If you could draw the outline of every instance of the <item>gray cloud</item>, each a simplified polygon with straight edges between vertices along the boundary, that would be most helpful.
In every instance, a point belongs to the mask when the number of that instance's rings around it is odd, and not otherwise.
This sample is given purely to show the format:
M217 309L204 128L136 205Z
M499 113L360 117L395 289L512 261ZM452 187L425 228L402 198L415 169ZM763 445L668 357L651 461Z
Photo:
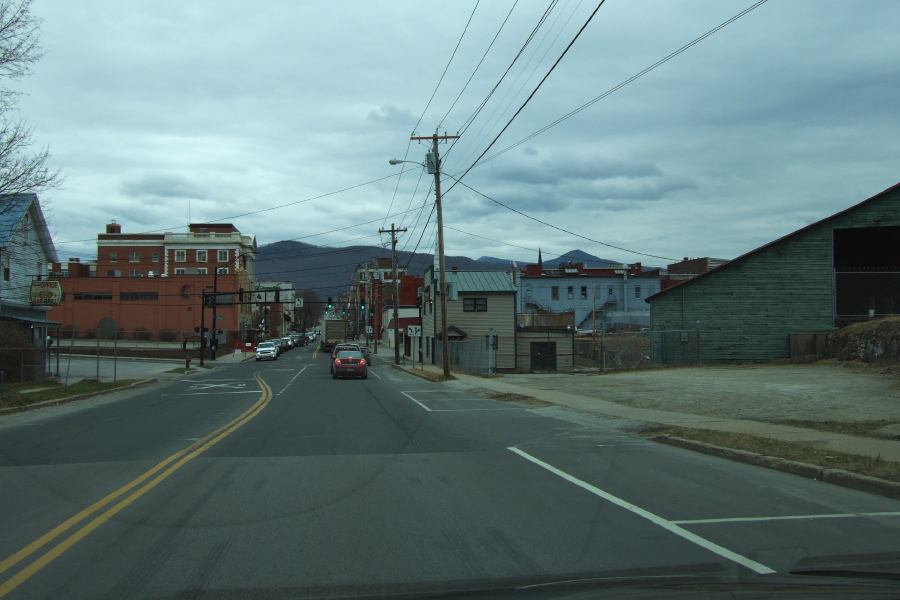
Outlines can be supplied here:
M124 182L121 187L122 192L128 196L136 198L188 198L202 199L206 197L205 193L197 186L193 184L184 177L176 175L154 174L142 176L138 179Z

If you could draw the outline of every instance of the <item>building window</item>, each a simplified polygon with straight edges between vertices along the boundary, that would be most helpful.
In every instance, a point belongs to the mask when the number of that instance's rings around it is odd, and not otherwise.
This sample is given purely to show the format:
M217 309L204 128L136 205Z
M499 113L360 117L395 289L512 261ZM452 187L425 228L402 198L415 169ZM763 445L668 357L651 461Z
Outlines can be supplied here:
M221 275L227 275L228 273L228 268L226 267L218 267L217 269L217 273Z
M140 262L140 253L138 252L130 252L129 257L129 261L133 263L138 262Z
M186 250L176 250L175 253L175 262L186 262Z
M207 262L207 254L208 254L207 250L197 250L196 253L196 262Z
M587 292L587 286L581 286L580 291L581 299L585 301L588 297Z
M4 267L3 270L3 277L4 281L10 281L10 268L8 267Z
M198 268L197 270L197 274L202 275L206 275L207 273L207 268Z
M609 286L608 289L608 296L612 297L613 295L614 297L614 290L613 286Z
M153 252L152 255L152 262L159 262L160 258L159 252Z
M567 289L567 299L569 300L573 300L574 298L574 287L572 286L568 286Z
M109 259L111 263L117 262L117 252L110 252L110 257Z
M218 250L217 253L217 261L220 262L225 262L229 260L229 251L227 250Z
M559 300L559 287L557 286L551 286L551 300Z
M184 268L177 268L173 271L175 271L175 275L185 275L186 273L186 269Z
M463 308L464 312L487 312L487 298L465 298Z
M140 270L130 270L129 273L129 277L141 277L142 275Z
M525 288L525 298L529 300L532 298L532 288L531 284L527 284Z
M158 300L158 292L120 292L120 300L124 301L147 300Z
M73 293L73 300L112 300L112 293L107 293L95 292L93 293Z
M641 298L641 286L635 286L634 289L634 296L637 300Z
M114 278L115 277L119 277L121 276L121 272L117 270L107 270L106 275L108 277Z

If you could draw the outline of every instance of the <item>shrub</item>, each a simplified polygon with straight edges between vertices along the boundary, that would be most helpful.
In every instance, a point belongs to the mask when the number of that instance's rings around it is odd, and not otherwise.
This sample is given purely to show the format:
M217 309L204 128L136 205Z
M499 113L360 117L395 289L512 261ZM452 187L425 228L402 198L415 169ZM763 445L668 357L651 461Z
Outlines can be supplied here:
M140 327L135 329L132 333L133 339L138 340L147 341L151 340L152 336L152 332L146 328Z
M159 331L158 336L159 340L169 342L176 341L177 333L173 330L168 329L164 329Z

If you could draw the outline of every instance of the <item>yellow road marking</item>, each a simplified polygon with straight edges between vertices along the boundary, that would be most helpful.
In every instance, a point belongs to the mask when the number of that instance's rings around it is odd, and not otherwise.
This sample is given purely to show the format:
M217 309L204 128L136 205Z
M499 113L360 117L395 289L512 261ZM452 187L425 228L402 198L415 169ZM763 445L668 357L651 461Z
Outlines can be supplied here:
M191 460L205 451L232 433L260 413L273 398L272 388L256 373L254 377L262 389L262 394L259 400L240 416L184 449L172 455L129 483L64 522L0 563L0 572L7 570L87 517L123 495L137 487L161 471L154 479L95 518L15 575L0 585L0 598L6 595L116 514L125 508Z

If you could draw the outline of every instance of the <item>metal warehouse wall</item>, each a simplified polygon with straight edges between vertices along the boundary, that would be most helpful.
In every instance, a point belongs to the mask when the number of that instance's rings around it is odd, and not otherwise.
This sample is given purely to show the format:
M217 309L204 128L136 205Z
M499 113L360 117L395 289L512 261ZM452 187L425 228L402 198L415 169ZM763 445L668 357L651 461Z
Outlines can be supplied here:
M653 330L694 329L700 321L702 361L707 362L772 360L790 357L789 337L790 333L829 331L835 329L834 300L833 232L834 228L900 226L900 185L894 187L856 206L745 255L702 276L669 289L652 300L651 322Z

